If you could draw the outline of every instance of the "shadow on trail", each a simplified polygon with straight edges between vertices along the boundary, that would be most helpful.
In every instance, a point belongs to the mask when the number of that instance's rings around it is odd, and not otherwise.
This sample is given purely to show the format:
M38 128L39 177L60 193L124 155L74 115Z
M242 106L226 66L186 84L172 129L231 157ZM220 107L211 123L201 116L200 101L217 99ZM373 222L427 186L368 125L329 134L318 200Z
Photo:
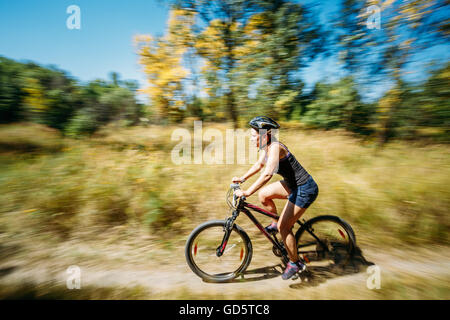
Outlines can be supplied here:
M259 281L277 277L281 275L282 273L282 268L281 264L277 264L272 266L264 267L251 270L247 270L242 274L238 277L232 280L232 282L244 282Z
M297 289L308 287L313 287L325 282L329 279L335 278L352 274L356 274L365 271L367 267L374 264L374 263L367 261L363 255L360 248L356 248L352 257L344 263L335 264L335 262L325 266L317 266L308 264L308 271L300 276L301 281L290 285L290 288ZM242 275L232 281L233 282L248 282L265 280L281 276L284 267L280 264L269 266L245 271Z
M10 274L19 268L17 267L19 266L7 266L3 265L3 262L7 261L21 250L21 247L17 245L8 245L0 244L0 278L4 277Z
M0 278L6 276L10 274L19 268L16 266L10 266L12 267L8 267L0 268Z
M374 263L366 260L362 253L361 249L357 247L352 257L346 263L340 264L330 264L326 266L308 266L308 272L300 276L301 282L297 282L289 286L290 288L295 289L300 289L308 287L314 287L319 285L327 281L327 280L357 273L364 272L369 265L374 265Z

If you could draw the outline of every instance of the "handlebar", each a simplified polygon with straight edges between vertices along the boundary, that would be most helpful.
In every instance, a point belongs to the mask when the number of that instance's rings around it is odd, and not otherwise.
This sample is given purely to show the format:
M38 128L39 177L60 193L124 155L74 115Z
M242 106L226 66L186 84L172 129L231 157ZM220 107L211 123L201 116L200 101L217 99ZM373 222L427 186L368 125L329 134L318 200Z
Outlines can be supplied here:
M235 204L237 199L236 195L234 195L234 191L239 190L240 188L240 184L238 183L231 183L230 185L230 189L234 190L233 191L233 204ZM244 196L241 197L242 200L246 200L246 197Z
M240 184L238 183L232 183L231 185L230 183L230 188L234 190L240 189Z

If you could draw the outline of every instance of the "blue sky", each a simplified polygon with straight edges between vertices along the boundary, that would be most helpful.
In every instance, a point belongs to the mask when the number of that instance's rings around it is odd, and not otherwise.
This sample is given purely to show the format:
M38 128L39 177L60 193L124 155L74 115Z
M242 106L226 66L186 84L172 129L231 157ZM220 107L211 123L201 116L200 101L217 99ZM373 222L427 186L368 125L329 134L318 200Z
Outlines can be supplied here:
M31 60L44 65L54 64L59 68L67 71L73 76L82 81L87 81L99 78L107 78L110 72L115 71L119 73L122 79L133 79L138 80L141 86L145 86L145 77L137 63L137 58L132 45L132 39L134 34L143 34L162 35L165 31L168 14L168 6L164 1L152 0L131 0L127 1L109 0L48 0L44 1L28 0L9 1L0 0L0 55L17 60ZM339 70L331 60L319 60L303 71L304 79L310 86L323 77L325 69L329 78L333 79ZM66 13L67 7L74 4L81 8L81 30L69 30L66 26L66 21L70 15ZM326 21L331 11L336 9L338 5L334 4L321 7L320 16L322 21Z
M46 65L52 64L68 72L79 80L86 81L98 78L106 78L111 71L116 71L120 74L122 79L135 79L144 85L145 79L139 67L132 43L133 35L140 33L163 34L168 12L167 7L160 2L148 0L117 1L105 0L50 0L40 1L24 0L12 1L0 0L0 55L17 60L31 60ZM81 12L81 30L69 30L66 25L66 21L70 15L66 13L67 7L73 4L79 5Z
M133 79L138 81L141 86L145 86L145 78L137 61L132 42L133 36L137 34L151 34L155 36L162 35L165 31L168 14L168 6L162 0L132 0L126 1L112 0L47 0L43 1L29 0L20 0L14 1L0 0L0 55L17 60L31 60L43 65L54 65L68 72L74 77L82 81L87 81L99 78L106 79L111 71L119 72L121 79ZM308 89L317 81L325 79L330 80L337 80L342 74L335 57L324 59L318 59L301 72ZM327 24L338 9L338 1L325 1L320 3L317 9L321 22ZM81 8L81 30L69 30L65 24L69 16L66 11L69 6L75 4ZM369 95L375 97L386 89L386 85L380 84L373 87ZM299 2L310 3L314 0L305 0ZM441 50L435 52L439 59Z

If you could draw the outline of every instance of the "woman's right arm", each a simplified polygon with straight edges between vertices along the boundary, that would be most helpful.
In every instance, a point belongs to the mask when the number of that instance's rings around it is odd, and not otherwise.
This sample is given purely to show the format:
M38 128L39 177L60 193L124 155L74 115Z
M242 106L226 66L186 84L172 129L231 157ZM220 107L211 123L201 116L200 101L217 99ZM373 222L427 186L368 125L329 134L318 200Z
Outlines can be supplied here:
M266 153L263 149L260 157L258 160L243 176L239 177L233 177L232 181L233 183L240 182L244 182L244 181L249 179L252 176L258 172L264 167L266 160L265 155L266 157Z

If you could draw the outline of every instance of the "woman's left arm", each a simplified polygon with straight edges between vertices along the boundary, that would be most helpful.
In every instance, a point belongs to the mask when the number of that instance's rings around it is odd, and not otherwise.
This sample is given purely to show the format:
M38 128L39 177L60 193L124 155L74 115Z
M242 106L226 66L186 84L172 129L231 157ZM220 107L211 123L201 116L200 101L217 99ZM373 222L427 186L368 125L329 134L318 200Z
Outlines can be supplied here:
M244 190L243 195L247 197L251 195L257 191L265 184L270 180L277 169L279 164L279 157L280 147L278 143L270 145L268 152L268 157L265 169L258 179L245 191Z

